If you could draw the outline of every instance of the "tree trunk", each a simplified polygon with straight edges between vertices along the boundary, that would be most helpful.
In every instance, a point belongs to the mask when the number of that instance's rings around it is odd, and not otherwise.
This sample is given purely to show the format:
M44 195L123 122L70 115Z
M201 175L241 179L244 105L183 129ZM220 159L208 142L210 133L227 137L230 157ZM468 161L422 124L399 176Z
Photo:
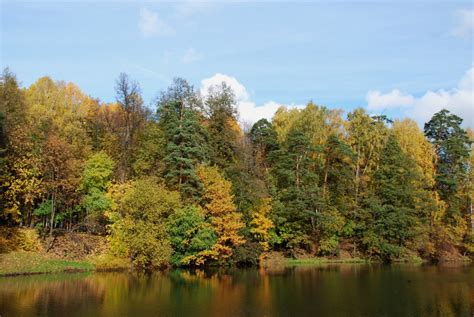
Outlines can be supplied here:
M360 164L361 150L359 144L357 147L356 170L355 173L355 201L357 206L358 197L359 193L359 188L360 170Z
M473 212L474 214L472 199L470 202L470 211L471 227L471 231L474 231L474 216Z
M55 211L55 194L54 191L52 195L51 212L50 230L50 235L52 235L54 225Z

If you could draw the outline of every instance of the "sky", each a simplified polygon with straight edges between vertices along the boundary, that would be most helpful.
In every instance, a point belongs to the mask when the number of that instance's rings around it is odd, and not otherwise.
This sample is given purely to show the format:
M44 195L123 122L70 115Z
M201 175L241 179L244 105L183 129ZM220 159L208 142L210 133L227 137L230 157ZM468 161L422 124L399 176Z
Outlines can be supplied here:
M10 67L25 88L43 76L75 83L86 93L105 102L115 101L114 83L120 72L125 72L140 83L144 100L151 108L158 93L170 85L174 77L183 77L204 94L209 86L225 81L234 89L241 121L254 122L262 117L271 118L278 106L301 107L311 100L317 104L349 111L357 107L365 107L370 114L385 114L393 118L412 117L422 126L436 111L446 108L463 117L465 126L474 128L474 10L472 1L374 1L204 1L91 1L17 1L1 0L1 68Z

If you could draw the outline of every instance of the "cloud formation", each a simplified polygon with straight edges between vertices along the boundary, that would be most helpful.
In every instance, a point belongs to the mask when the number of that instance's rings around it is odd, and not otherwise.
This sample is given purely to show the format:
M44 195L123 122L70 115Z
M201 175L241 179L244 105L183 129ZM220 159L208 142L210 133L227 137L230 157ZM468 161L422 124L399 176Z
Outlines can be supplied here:
M452 29L452 35L457 36L455 37L467 39L471 37L474 31L474 9L462 9L464 10L460 10L456 13L457 17L457 22L456 26Z
M258 106L255 102L251 100L250 96L246 88L234 77L219 73L217 73L209 78L203 79L201 82L200 94L205 97L210 87L220 84L224 82L230 87L231 87L235 95L236 102L236 106L239 112L239 120L242 124L247 123L253 124L260 119L265 118L270 121L276 111L283 104L272 101L265 102L263 105ZM302 105L291 105L288 107L302 107Z
M366 97L368 110L383 110L401 108L405 109L404 114L414 119L421 125L429 120L433 114L444 108L461 117L464 119L464 125L468 127L474 128L474 65L464 75L458 83L456 88L446 90L428 91L420 97L415 97L409 94L405 95L398 90L394 90L386 94L376 91L369 91Z
M370 110L378 110L392 108L409 106L413 104L414 100L413 96L409 95L404 95L398 90L396 89L391 92L383 95L380 91L374 90L369 91L366 96L367 104L368 102L367 108Z
M142 35L146 37L159 36L163 36L174 35L175 31L172 26L171 26L159 17L157 13L146 8L140 8L140 16L138 24L139 29Z

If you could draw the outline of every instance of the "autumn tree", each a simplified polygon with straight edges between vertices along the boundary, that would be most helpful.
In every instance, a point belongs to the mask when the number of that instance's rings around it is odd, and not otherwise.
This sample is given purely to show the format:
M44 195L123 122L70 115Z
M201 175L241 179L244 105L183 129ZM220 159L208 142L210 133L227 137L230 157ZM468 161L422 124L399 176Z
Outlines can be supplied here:
M354 194L354 199L356 205L365 197L369 194L369 188L373 173L377 168L380 154L388 135L388 130L385 124L387 121L385 117L371 117L366 113L364 109L358 108L348 114L348 125L347 129L348 135L348 143L352 148L355 154L355 160L354 181L355 185Z
M395 137L403 152L416 162L418 172L423 175L424 186L427 188L434 186L434 178L435 168L434 164L435 160L435 153L432 144L426 139L424 134L416 122L410 119L406 119L402 120L397 120L393 123L392 130Z
M262 252L273 250L295 255L303 251L313 255L338 256L341 251L352 251L353 256L377 257L387 261L417 258L440 260L450 256L474 255L473 174L472 133L462 129L462 119L446 110L436 113L422 130L410 119L392 121L383 115L371 116L363 108L353 109L343 121L341 110L329 108L310 102L304 107L279 107L271 121L260 119L253 126L239 122L234 93L225 82L214 86L202 96L185 80L178 78L157 99L157 111L152 115L144 105L138 84L122 73L116 82L117 102L107 103L90 97L74 84L42 77L27 88L21 88L14 74L6 69L0 77L0 216L2 224L43 228L75 229L77 224L95 224L88 229L104 229L107 224L110 251L115 255L128 258L133 266L143 269L171 264L178 266L236 264L256 264Z
M167 190L156 178L151 177L137 180L109 187L109 195L113 202L111 208L107 212L107 216L112 223L109 229L111 251L118 256L128 258L133 266L140 270L168 265L172 252L171 244L167 233L166 222L167 217L172 214L181 207L179 193Z
M116 96L117 102L121 108L123 119L123 125L119 131L118 137L120 141L120 155L118 165L119 178L122 182L128 179L131 173L131 168L132 164L131 159L137 143L137 138L144 124L148 114L147 110L144 106L140 91L140 88L137 82L132 80L127 74L121 73L116 82Z
M46 141L44 147L44 157L42 163L42 170L43 180L48 199L51 201L51 208L49 228L51 234L58 218L62 220L66 217L72 217L73 207L78 204L79 198L76 190L79 186L80 176L79 172L80 170L78 161L73 155L69 144L55 134L51 134Z
M31 152L31 143L29 142L27 133L28 127L27 117L28 106L24 93L20 88L15 75L6 68L0 78L0 195L0 207L3 211L0 216L7 220L17 222L21 221L25 224L30 224L32 219L32 212L36 203L41 197L43 193L40 185L41 181L39 166L39 157Z
M46 193L43 184L39 157L31 155L25 155L14 159L9 160L8 165L9 173L4 177L2 185L5 189L2 196L4 199L2 217L17 222L21 222L26 225L33 225L33 212L37 203L40 202Z
M271 198L263 198L260 202L256 207L252 215L252 219L250 222L250 232L253 236L255 240L259 242L262 247L264 251L268 251L270 248L271 231L274 227L273 221L269 218L272 206L271 205Z
M90 156L90 158L85 162L82 174L81 182L79 188L84 195L81 202L82 207L85 209L85 218L90 217L94 219L98 219L102 218L104 211L108 209L111 203L110 199L105 195L110 182L114 167L114 162L108 155L103 152L99 152Z
M280 142L283 142L287 137L291 130L298 130L304 133L309 140L313 147L318 148L322 147L329 136L333 134L339 136L343 134L343 120L341 116L341 111L336 109L329 109L326 107L317 105L312 102L309 102L304 109L293 109L289 110L282 106L276 113L272 120L274 128L277 131ZM315 155L320 155L323 153L315 153Z
M217 235L217 241L210 250L203 251L198 254L195 261L198 263L208 260L214 260L219 262L224 261L231 256L234 248L245 242L239 231L245 226L241 220L241 216L236 209L231 192L231 183L223 177L220 171L215 167L209 167L201 166L198 170L198 175L204 187L203 190L200 203L213 228Z
M3 70L0 79L0 113L2 118L1 133L2 138L0 141L1 146L6 147L8 143L13 142L16 136L17 130L19 128L25 123L26 119L27 106L24 94L20 88L15 75L7 68Z
M134 174L138 177L141 177L149 175L158 176L162 175L165 168L164 160L167 142L163 131L160 127L158 122L154 120L148 120L145 125L138 141L137 148L134 155L134 161L132 166Z

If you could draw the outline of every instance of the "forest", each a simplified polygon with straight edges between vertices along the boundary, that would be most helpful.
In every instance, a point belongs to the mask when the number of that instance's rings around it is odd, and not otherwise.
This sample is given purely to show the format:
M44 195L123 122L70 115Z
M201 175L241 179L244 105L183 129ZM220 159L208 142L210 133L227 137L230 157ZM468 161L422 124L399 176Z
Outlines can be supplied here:
M44 236L73 231L108 237L108 252L116 257L126 259L136 268L143 269L171 266L221 266L238 264L254 265L271 252L279 252L290 258L302 253L314 256L337 257L342 254L387 262L420 259L439 261L453 255L474 256L474 220L473 216L474 182L473 131L462 127L462 118L446 110L438 111L421 129L412 119L394 120L383 115L372 116L360 107L348 113L309 102L304 108L280 107L271 120L262 119L252 124L240 123L233 91L224 83L211 87L204 97L184 79L178 78L149 105L144 103L139 84L123 72L115 82L116 101L108 104L88 95L74 84L43 77L28 87L21 87L14 73L5 68L0 80L0 226L7 228L26 227L35 229Z

